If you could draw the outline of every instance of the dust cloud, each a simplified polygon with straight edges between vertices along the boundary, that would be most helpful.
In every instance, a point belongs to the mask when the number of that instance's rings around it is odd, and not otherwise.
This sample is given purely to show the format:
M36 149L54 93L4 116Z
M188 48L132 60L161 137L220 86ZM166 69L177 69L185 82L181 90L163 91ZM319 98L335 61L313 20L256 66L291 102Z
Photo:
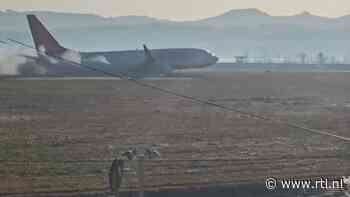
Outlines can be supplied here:
M45 66L40 65L33 59L28 58L25 56L29 56L36 57L36 54L30 51L25 49L11 48L0 48L0 75L41 75L46 74L46 70Z

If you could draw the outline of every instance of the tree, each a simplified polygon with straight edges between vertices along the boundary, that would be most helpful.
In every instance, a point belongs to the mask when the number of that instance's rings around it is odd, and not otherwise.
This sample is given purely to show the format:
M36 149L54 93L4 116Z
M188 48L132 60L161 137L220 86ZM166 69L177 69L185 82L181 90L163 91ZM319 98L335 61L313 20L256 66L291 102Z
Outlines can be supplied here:
M301 53L300 55L299 53L300 62L301 64L305 64L306 63L307 55L306 53Z
M317 57L318 57L318 63L321 65L325 64L327 59L323 53L321 52L320 52Z

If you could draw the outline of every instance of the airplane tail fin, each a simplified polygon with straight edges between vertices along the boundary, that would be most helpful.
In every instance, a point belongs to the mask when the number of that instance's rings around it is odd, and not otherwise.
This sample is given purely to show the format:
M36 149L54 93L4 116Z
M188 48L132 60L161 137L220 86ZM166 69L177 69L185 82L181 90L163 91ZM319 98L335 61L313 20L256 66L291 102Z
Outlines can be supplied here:
M44 26L35 15L27 15L27 17L29 25L34 42L37 51L44 51L46 54L51 55L58 55L63 53L66 49L60 45L47 29Z

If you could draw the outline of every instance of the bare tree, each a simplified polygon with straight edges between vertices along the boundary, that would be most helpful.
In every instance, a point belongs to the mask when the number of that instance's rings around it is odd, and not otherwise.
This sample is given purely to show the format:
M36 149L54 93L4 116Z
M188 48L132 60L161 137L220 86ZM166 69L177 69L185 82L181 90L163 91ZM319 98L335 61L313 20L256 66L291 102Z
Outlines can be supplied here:
M317 55L318 59L318 63L321 65L325 64L327 59L324 54L324 53L321 52Z
M303 52L304 53L300 53L299 55L301 65L302 64L306 64L307 54Z

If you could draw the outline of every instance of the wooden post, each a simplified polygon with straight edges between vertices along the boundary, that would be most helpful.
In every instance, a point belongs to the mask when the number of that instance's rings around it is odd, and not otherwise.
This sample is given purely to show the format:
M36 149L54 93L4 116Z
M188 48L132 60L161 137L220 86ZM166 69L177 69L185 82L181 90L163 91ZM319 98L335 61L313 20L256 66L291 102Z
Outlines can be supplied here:
M137 159L138 164L137 166L137 170L139 185L139 197L144 197L144 158L145 160L144 156L139 156L138 161Z
M117 197L119 197L119 190L122 183L123 173L124 165L124 161L119 159L115 159L112 163L109 174L109 182L112 195L112 196Z

